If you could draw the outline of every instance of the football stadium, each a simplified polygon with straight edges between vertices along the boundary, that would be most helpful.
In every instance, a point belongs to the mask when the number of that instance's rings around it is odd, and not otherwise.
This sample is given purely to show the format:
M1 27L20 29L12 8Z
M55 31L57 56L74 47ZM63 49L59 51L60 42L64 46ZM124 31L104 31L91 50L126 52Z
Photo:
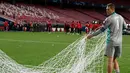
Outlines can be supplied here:
M130 38L130 0L0 0L0 73L130 73ZM108 46L109 43L111 43L109 47Z

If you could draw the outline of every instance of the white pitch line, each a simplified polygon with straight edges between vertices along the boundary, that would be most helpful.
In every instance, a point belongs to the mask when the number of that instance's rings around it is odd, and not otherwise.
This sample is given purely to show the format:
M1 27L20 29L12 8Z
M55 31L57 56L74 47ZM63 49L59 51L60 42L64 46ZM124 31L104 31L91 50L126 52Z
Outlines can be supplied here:
M9 39L0 39L2 41L4 41L14 42L18 42L31 43L43 43L56 44L71 44L69 43L57 42L46 42L38 41L26 40L21 40Z

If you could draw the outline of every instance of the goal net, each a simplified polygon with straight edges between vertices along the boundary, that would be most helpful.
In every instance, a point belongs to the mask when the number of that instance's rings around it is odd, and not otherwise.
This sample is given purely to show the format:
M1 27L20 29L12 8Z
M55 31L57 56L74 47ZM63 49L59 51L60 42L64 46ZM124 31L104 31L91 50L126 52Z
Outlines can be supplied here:
M19 64L8 56L1 50L0 51L0 73L103 73L104 54L104 50L105 46L106 35L104 35L104 33L101 34L89 40L85 40L85 38L84 36L78 39L74 42L68 46L63 50L55 56L46 61L41 64L37 66L28 67L23 65Z

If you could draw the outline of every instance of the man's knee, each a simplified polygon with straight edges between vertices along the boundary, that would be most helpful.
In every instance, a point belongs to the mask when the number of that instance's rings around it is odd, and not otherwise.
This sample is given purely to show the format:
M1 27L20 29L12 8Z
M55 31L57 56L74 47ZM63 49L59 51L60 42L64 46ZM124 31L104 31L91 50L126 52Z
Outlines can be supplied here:
M114 59L113 62L114 64L118 64L118 63L117 59Z
M108 57L108 64L112 64L113 62L113 57Z

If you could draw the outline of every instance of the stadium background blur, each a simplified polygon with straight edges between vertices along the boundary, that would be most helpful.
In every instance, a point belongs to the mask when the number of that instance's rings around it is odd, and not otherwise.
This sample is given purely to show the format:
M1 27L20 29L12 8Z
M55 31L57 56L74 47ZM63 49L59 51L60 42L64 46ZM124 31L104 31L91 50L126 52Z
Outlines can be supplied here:
M129 6L130 1L126 0L108 0L106 1L102 0L98 1L94 0L56 0L37 0L39 1L33 0L27 0L29 1L23 0L2 0L0 5L0 16L1 14L0 21L0 28L1 30L12 31L35 31L39 32L44 31L50 31L48 32L55 31L64 31L69 32L69 31L73 33L74 31L77 33L81 34L81 31L86 31L87 33L92 30L96 30L102 25L102 21L106 18L106 15L105 10L106 4L111 2L115 4L117 13L121 14L125 19L128 25L129 28L130 26L130 14L129 16L130 8L130 4Z

